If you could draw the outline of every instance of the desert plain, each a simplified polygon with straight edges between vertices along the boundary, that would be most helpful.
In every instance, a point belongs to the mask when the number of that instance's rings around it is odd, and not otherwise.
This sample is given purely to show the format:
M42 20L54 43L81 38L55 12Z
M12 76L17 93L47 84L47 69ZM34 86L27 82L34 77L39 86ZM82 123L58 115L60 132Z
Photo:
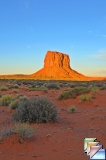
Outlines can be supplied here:
M7 80L3 79L5 80L0 80L0 99L5 95L10 95L16 99L20 96L25 96L29 98L34 97L46 97L51 100L52 103L56 106L57 112L57 117L58 117L56 122L40 123L30 123L29 125L35 129L34 133L32 136L25 140L20 141L19 135L15 134L6 135L5 133L1 135L0 140L0 160L35 160L33 159L40 160L78 160L76 159L88 160L91 158L84 153L84 138L88 138L95 137L100 141L104 148L106 148L106 129L105 125L106 113L106 81L65 81L57 80L59 81L47 80ZM9 128L14 127L15 124L12 118L12 114L14 113L16 109L10 109L10 106L0 105L0 133L5 127ZM90 92L83 94L91 98L89 98L84 100L83 96L79 95L73 98L72 97L62 98L59 99L59 97L63 92L67 92L74 89L79 87L91 88ZM69 108L74 105L74 112Z

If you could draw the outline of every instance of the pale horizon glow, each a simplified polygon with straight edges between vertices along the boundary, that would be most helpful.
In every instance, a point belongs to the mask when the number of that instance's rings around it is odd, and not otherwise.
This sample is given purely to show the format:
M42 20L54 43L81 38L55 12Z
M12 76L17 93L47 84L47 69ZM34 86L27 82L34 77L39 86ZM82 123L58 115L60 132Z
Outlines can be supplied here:
M0 2L0 75L15 74L31 74L37 71L43 67L44 63L44 58L48 50L61 52L69 55L70 59L70 64L71 68L87 76L100 76L106 77L106 8L106 0L91 0L87 1L83 0L61 0L61 2L56 0L44 0L20 0L16 1L12 0L4 0Z

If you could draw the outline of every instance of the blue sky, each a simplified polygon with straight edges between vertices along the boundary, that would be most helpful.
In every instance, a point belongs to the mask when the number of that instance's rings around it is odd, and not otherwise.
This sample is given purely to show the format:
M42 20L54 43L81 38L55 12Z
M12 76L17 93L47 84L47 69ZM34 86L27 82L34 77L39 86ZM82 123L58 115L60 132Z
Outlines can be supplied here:
M0 74L30 74L35 72L43 67L43 62L46 52L49 50L57 51L68 54L70 57L70 64L73 69L77 71L86 75L97 76L106 76L106 0L16 0L1 0L0 3Z

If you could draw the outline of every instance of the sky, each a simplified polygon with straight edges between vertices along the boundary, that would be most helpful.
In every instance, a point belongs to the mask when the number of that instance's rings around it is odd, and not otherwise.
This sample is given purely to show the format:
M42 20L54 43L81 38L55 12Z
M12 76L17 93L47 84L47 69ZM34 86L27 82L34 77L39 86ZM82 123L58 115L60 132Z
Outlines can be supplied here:
M70 64L71 68L85 75L90 76L106 76L106 0L0 0L0 75L9 74L31 74L37 71L43 67L44 63L44 59L45 55L48 50L61 52L69 55L70 59Z

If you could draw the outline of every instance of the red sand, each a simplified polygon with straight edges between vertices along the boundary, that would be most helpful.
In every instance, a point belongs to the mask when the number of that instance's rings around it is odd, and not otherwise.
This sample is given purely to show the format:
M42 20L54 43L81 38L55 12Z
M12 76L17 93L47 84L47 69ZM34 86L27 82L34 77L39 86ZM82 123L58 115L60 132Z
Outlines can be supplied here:
M7 93L11 94L16 95L20 93L30 97L30 96L34 95L38 96L41 95L46 96L51 99L53 103L57 106L58 110L58 122L56 123L40 124L32 124L36 129L34 136L30 138L26 141L22 143L19 143L19 137L15 135L13 135L4 140L0 145L0 160L88 160L91 158L85 154L84 151L83 142L85 137L95 137L100 141L104 148L106 148L106 126L104 122L105 122L106 116L106 90L104 91L99 91L99 93L96 93L96 97L90 102L85 102L79 103L79 101L78 97L75 99L70 99L59 101L57 99L58 96L61 92L61 90L54 91L49 89L48 93L44 93L41 91L25 91L24 89L20 89L19 88L18 93L13 93L11 88L11 90L7 91L0 91L0 94L7 94ZM2 125L8 124L9 125L14 125L11 121L11 115L12 113L10 112L8 107L6 107L2 106L1 108L0 106L0 127L1 129ZM68 107L73 104L76 105L76 113L72 114L68 112L67 111Z

